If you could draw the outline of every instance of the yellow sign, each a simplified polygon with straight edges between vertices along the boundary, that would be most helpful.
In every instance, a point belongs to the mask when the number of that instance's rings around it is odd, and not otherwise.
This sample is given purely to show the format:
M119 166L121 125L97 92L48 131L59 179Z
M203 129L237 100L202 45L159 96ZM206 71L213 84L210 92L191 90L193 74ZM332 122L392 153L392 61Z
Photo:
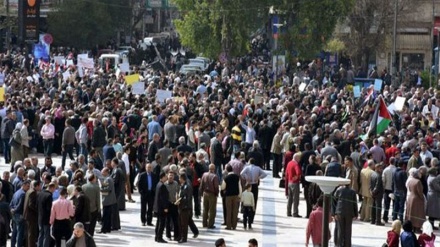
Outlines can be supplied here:
M135 74L131 75L125 76L125 80L128 85L132 85L137 82L139 82L140 75L138 74Z
M5 100L5 88L4 87L0 87L0 102L4 102Z

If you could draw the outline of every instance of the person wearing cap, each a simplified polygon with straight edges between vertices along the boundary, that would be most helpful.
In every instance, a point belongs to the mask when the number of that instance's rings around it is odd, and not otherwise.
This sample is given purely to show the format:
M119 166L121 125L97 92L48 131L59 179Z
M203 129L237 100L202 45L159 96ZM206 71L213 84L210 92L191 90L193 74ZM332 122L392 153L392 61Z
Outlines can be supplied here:
M50 157L52 154L53 147L55 135L55 128L53 124L51 122L51 118L50 116L46 116L45 119L45 123L42 127L40 132L40 136L41 134L43 140L44 154L46 157Z
M382 201L384 194L384 189L382 177L383 167L383 165L384 164L380 163L375 166L375 169L371 176L370 185L370 189L373 200L372 206L371 209L371 224L375 224L379 226L383 226L384 225L381 221L382 205Z
M80 222L79 222L74 225L73 230L74 228L73 233L70 239L66 241L66 247L74 247L78 246L89 247L96 247L96 245L94 240L92 236L86 231L85 232L84 224Z

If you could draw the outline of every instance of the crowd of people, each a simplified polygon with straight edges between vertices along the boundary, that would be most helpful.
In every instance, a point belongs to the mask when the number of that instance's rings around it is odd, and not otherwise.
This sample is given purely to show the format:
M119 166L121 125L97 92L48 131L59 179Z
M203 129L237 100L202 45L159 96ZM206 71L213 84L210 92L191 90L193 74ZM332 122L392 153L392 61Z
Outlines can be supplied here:
M435 221L440 219L440 186L437 167L440 156L439 120L440 94L433 88L397 86L387 79L380 90L371 95L369 88L363 88L360 97L355 97L349 84L354 82L354 68L344 66L324 73L329 78L319 76L322 71L314 63L289 76L290 71L280 71L279 81L273 82L274 74L269 67L249 57L233 59L229 63L212 62L207 74L185 76L171 71L165 72L134 65L127 74L110 68L83 69L75 66L75 54L63 54L74 61L73 65L61 65L53 60L37 67L31 58L15 51L0 55L5 100L0 108L2 149L5 162L11 169L2 174L0 202L0 246L5 246L12 221L11 246L23 246L25 238L28 246L60 246L62 238L72 246L94 246L93 237L97 224L102 234L121 229L119 212L125 210L126 202L134 203L132 195L136 189L140 195L140 221L143 226L155 227L155 239L159 244L169 241L188 242L188 227L196 238L200 232L192 219L202 217L202 227L210 229L220 226L215 222L217 199L221 196L225 229L234 231L239 227L239 212L243 229L251 230L257 205L260 180L269 175L280 180L287 197L287 216L302 217L298 209L301 187L307 204L305 215L309 220L306 243L312 237L314 245L321 245L322 196L318 186L305 180L306 175L328 176L349 178L351 183L335 191L331 215L336 222L335 243L339 246L351 246L351 225L354 217L381 226L389 220L408 220L418 234L427 217L435 230ZM406 97L406 103L402 110L394 113L392 122L385 132L375 134L369 127L380 96L389 105L397 96ZM125 76L138 73L146 88L142 94L134 94L132 86L126 83ZM157 90L170 90L173 96L161 101ZM41 169L35 152L44 153L44 164ZM62 155L62 164L52 164L53 155ZM369 77L378 78L380 74L372 72ZM357 200L363 200L359 213ZM392 230L397 233L397 222ZM302 82L309 84L300 88Z

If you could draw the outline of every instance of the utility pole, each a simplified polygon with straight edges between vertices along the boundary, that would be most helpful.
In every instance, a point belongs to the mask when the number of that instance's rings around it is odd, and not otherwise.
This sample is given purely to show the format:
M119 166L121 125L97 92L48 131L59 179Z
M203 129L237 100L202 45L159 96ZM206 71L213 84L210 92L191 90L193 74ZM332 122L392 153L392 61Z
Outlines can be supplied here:
M435 0L432 0L432 10L433 8L432 17L432 21L431 38L431 54L433 54L433 52L432 50L434 45L433 34L434 36L435 19ZM431 61L431 66L429 76L429 87L432 87L432 77L431 73L432 67L432 58Z
M390 72L392 76L397 76L397 66L396 62L397 58L396 53L397 46L396 48L397 40L397 20L398 4L398 0L394 0L394 14L393 33L393 43L391 56L390 67Z
M11 28L9 24L6 30L6 49L9 50L10 46L10 44ZM7 17L6 19L8 23L10 20L10 5L9 7L10 1L8 0L6 0L6 12Z

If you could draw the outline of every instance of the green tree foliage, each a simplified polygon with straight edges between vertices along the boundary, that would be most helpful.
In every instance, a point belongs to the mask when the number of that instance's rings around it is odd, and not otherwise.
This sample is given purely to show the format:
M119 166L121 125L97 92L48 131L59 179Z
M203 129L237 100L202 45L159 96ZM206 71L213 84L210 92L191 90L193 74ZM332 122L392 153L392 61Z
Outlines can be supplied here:
M176 5L182 13L182 19L174 21L183 45L192 49L194 53L201 53L205 56L216 58L224 51L228 56L242 55L249 51L250 47L250 35L263 25L267 19L267 3L261 0L173 0Z
M250 35L259 28L270 26L269 9L273 6L281 22L285 24L283 33L280 38L279 49L290 51L295 50L301 58L312 58L321 50L330 38L338 21L347 15L355 0L322 0L318 1L302 0L173 0L182 13L182 19L175 21L183 45L189 47L196 53L202 53L206 56L216 58L222 51L231 56L245 54L249 49Z
M354 3L354 0L322 0L318 1L300 0L289 1L287 0L281 0L280 6L277 10L281 12L280 21L286 23L286 34L281 37L284 42L284 48L289 52L293 50L297 53L299 58L306 59L313 59L325 46L330 39L337 23L348 14Z
M130 23L131 15L132 11L128 1L118 0L65 0L59 4L55 10L48 15L48 20L49 32L53 35L55 43L65 45L73 46L79 48L90 48L98 44L104 44L110 38L115 36L117 31Z

